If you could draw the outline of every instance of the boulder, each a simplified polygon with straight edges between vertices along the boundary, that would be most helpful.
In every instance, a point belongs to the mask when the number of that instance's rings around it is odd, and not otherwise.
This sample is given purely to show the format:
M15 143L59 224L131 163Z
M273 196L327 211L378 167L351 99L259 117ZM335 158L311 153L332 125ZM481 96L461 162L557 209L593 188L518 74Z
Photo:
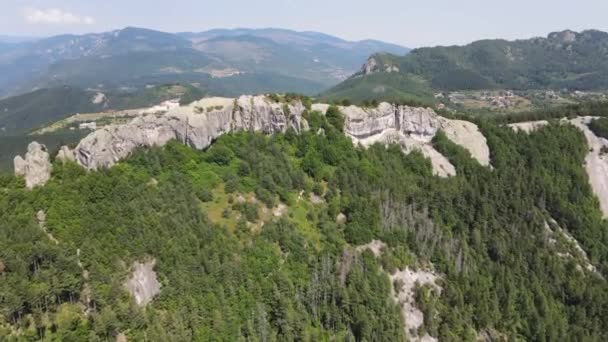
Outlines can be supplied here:
M28 149L25 158L18 156L14 158L14 164L15 176L25 177L26 187L29 189L33 189L34 187L44 185L50 179L52 167L50 160L49 154L45 146L36 142L33 142L28 145Z

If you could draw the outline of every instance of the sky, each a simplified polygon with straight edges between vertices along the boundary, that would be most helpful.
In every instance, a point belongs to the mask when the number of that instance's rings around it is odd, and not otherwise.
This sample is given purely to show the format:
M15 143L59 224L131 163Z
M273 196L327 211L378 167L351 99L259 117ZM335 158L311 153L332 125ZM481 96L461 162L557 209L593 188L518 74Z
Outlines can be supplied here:
M78 34L113 30L129 26L142 27L169 32L202 31L214 28L260 28L273 27L307 31L318 31L350 40L377 39L410 47L463 44L476 40L490 38L520 39L546 35L550 32L568 29L579 31L586 29L596 29L608 31L608 0L602 0L469 0L218 0L0 0L0 35L37 36L49 36L66 33Z

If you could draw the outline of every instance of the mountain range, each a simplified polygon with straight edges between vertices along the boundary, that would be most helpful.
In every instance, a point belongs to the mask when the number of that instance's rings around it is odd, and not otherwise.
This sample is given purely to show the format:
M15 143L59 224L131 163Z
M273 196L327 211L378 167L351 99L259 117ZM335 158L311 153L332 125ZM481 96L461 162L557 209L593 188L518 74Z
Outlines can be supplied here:
M85 88L141 88L148 84L179 81L198 84L203 88L215 89L221 95L235 95L242 92L293 91L314 94L345 79L358 69L370 54L383 51L395 54L404 54L408 52L408 48L373 40L352 42L316 32L300 32L278 29L250 29L214 30L197 33L167 33L146 29L129 27L124 29L109 32L81 35L62 35L33 41L5 40L0 45L0 97L28 92L36 89L67 85Z
M566 30L551 33L547 36L513 41L501 40L480 40L464 46L434 47L415 49L405 56L383 53L372 55L358 73L325 93L325 97L331 99L345 98L362 100L366 98L386 99L411 98L430 100L437 91L505 89L519 90L540 89L598 90L608 88L608 33L595 30L579 32Z

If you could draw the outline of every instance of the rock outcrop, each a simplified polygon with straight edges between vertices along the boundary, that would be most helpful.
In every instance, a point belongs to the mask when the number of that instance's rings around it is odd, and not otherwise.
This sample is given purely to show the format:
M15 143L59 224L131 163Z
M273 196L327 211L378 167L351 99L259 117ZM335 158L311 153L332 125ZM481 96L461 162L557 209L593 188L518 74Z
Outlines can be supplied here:
M269 134L285 132L289 127L299 132L308 130L308 124L302 116L306 109L299 100L288 104L278 103L265 96L242 96L238 98L206 98L186 106L173 108L163 114L142 115L125 124L108 126L91 133L80 142L73 151L63 146L56 157L63 162L74 161L90 170L110 167L130 154L139 147L161 146L174 139L197 149L205 149L217 138L226 133L239 130L259 132ZM430 159L435 174L444 177L456 174L455 168L446 158L433 148L431 141L439 130L443 130L448 138L469 150L472 156L485 166L489 166L489 151L486 140L473 123L442 118L431 109L392 105L388 103L382 103L375 108L364 108L355 106L339 107L345 118L344 132L355 143L367 147L375 143L399 144L406 154L417 149ZM15 159L16 174L25 174L25 160ZM326 104L314 104L311 109L325 114L330 106Z
M33 189L34 187L44 185L50 179L52 167L50 161L49 154L45 146L34 141L28 145L28 149L25 158L18 156L14 158L14 168L16 176L23 176L25 179L26 185L28 189Z
M594 118L590 117L581 117L570 120L573 125L581 130L585 136L590 149L585 159L585 169L589 177L589 181L592 188L599 200L601 209L603 213L604 218L608 218L608 158L602 151L603 148L608 148L608 140L597 136L589 129L588 124Z
M66 146L62 146L58 152L56 158L58 160L62 162L63 163L70 161L74 162L75 160L74 153Z
M125 284L125 286L134 299L137 305L142 306L146 306L156 295L160 293L161 284L157 281L157 276L153 269L155 265L155 259L144 263L136 262L133 265L133 271L130 277Z
M441 124L441 128L448 138L449 139L456 144L461 146L468 150L473 158L477 160L482 166L490 166L490 151L485 137L474 123L468 121L458 120L452 120L440 117Z
M443 130L451 141L464 147L484 166L489 166L489 149L485 138L479 131L478 127L471 122L456 120L451 120L438 116L432 109L392 105L388 103L381 103L377 108L363 108L355 106L340 107L341 112L345 115L345 132L355 143L367 147L377 143L391 144L395 143L400 145L405 153L409 153L414 150L418 150L431 160L435 174L442 177L452 176L456 174L455 167L431 145L431 141L439 130ZM319 107L313 109L327 109Z
M370 57L362 67L361 72L365 75L371 74L378 71L378 62L377 62L375 57L373 56L371 57Z
M272 134L286 131L290 127L299 132L308 129L308 123L301 117L305 109L301 102L285 105L273 101L264 96L242 96L237 99L221 98L208 98L193 103L188 106L175 108L161 116L151 115L135 118L128 124L111 126L95 131L80 142L74 151L75 160L87 169L97 169L101 167L109 167L127 156L138 147L147 146L160 146L166 144L169 140L176 139L197 149L204 149L220 136L231 131L244 130Z

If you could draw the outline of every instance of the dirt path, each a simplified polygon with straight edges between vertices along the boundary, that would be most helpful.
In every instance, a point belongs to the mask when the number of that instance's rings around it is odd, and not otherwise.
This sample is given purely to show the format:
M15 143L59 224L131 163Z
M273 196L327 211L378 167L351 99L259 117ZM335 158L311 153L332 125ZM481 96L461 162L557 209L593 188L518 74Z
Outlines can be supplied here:
M46 223L46 215L44 211L40 209L37 213L36 218L37 218L40 229L45 233L49 240L53 241L57 246L60 242L47 230Z

